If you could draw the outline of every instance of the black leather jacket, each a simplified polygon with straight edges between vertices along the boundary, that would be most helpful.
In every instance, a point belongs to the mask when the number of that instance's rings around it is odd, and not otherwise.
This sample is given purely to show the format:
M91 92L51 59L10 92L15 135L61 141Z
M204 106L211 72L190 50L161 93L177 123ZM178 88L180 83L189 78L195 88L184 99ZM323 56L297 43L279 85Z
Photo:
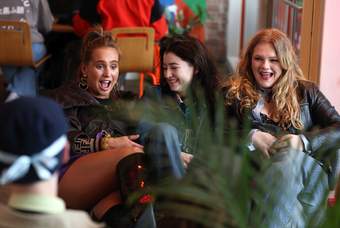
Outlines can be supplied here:
M275 135L284 133L297 134L303 134L308 139L311 152L310 155L320 160L331 155L330 153L335 153L335 149L340 148L340 117L338 113L323 94L314 83L306 81L299 81L298 89L299 97L301 98L300 102L301 112L301 119L304 127L304 131L300 131L291 126L287 131L283 132L283 130L272 121L258 121L250 114L246 116L248 120L250 120L252 128L268 132ZM240 102L236 102L232 105L227 107L227 116L236 118L242 128L244 121L244 115L239 110Z
M126 103L133 103L131 99L135 98L129 94L120 93L121 97L114 97L104 104L102 104L89 93L86 90L80 89L76 83L70 83L51 92L46 95L57 101L62 106L66 116L68 118L70 127L68 132L68 136L71 146L71 155L80 155L92 152L96 152L100 149L98 144L99 140L98 134L104 131L112 136L122 136L135 133L137 122L133 121L133 117L129 114L134 113L127 110L130 106Z

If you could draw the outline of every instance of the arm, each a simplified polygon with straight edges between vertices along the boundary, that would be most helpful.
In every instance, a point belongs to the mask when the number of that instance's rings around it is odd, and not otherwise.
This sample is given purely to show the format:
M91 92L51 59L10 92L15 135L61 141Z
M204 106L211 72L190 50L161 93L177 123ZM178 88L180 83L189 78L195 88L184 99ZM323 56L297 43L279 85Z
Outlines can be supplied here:
M72 18L72 24L74 31L74 33L80 37L83 37L89 30L92 26L91 24L82 18L81 17L79 13L76 13Z
M322 158L326 155L324 153L337 148L337 143L339 146L340 134L340 118L334 107L330 103L326 97L322 93L314 84L310 83L300 85L304 95L304 98L301 105L301 114L306 132L300 135L288 134L281 137L273 144L270 150L271 155L287 147L306 152L314 157Z
M269 133L258 130L257 130L251 134L250 139L251 143L253 144L255 148L259 150L265 158L270 158L271 153L272 154L271 150L271 146L277 141L277 138Z
M46 33L52 30L52 25L54 21L53 15L52 14L48 3L47 0L41 0L39 6L38 12L39 16L38 23L38 30L43 33Z
M84 132L82 128L82 126L79 120L76 115L76 111L74 110L70 110L72 111L66 112L69 120L70 128L68 132L68 138L70 142L72 155L71 157L83 154L85 154L98 151L100 150L100 139L98 138L91 137Z
M107 137L101 138L100 143L100 149L104 150L107 149L115 149L128 146L139 147L137 148L143 149L143 146L133 141L133 140L137 140L139 137L139 135L127 135L129 136L113 137Z
M168 28L166 20L164 16L163 15L160 19L152 23L151 25L155 30L155 40L159 40L168 33Z
M125 147L136 147L142 150L143 146L133 141L139 138L139 135L132 135L117 137L113 137L103 134L104 131L97 133L96 137L92 137L88 135L82 131L82 127L80 121L74 116L69 118L69 122L71 127L68 133L68 138L71 143L72 151L79 155L84 154L95 152L102 150L117 149Z
M308 100L310 113L313 125L313 129L304 133L304 136L308 139L311 153L313 155L317 155L323 151L326 151L333 148L338 144L339 147L340 135L340 117L335 108L331 105L329 101L322 93L319 89L314 86L307 89L307 98Z
M74 33L80 37L83 37L89 30L93 25L97 24L101 24L101 18L98 12L97 11L97 5L99 1L97 0L89 0L85 1L80 1L79 11L75 12L72 18L72 24L74 32Z
M164 9L160 3L159 0L155 0L151 11L151 15L150 22L151 26L155 29L155 40L158 40L168 33L168 28L166 20L164 15Z

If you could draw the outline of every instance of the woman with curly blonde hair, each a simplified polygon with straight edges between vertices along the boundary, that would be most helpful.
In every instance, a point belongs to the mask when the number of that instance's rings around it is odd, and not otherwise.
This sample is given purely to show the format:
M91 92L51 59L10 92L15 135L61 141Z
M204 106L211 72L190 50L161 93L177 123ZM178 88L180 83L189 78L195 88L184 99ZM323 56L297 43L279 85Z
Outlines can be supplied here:
M61 105L69 121L68 138L71 146L70 161L65 167L59 182L59 194L70 208L90 211L93 218L106 223L109 227L134 227L141 217L145 221L153 223L154 218L148 195L144 195L131 206L127 202L127 198L134 192L145 188L151 182L155 182L168 177L179 179L184 175L184 169L180 155L180 145L176 129L168 124L162 123L153 124L149 123L147 128L142 126L135 103L134 97L129 95L127 91L118 91L118 85L120 52L110 31L104 31L101 26L96 26L85 35L81 48L79 74L77 79L51 92L50 96Z
M225 103L228 113L237 119L242 127L245 120L249 120L252 128L249 134L249 150L256 151L265 158L270 159L270 164L261 176L268 185L276 186L275 191L268 188L262 200L256 202L261 205L274 200L272 215L267 215L264 222L270 227L275 225L284 226L304 226L306 219L316 214L322 216L317 210L323 204L325 195L329 187L327 177L331 168L325 161L336 153L336 147L340 139L340 116L331 104L314 83L310 82L305 79L290 41L284 33L276 29L265 29L260 31L251 39L247 48L239 63L236 73L225 81L223 87L225 98Z

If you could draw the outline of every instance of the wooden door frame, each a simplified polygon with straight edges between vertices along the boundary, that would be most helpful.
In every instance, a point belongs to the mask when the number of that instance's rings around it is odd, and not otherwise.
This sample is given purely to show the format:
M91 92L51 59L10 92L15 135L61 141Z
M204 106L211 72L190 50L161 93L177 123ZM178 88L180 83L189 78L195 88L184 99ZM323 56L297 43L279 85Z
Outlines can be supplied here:
M319 84L320 80L320 67L322 46L323 24L324 14L325 0L303 0L303 9L301 31L301 36L300 59L300 65L304 74L307 79Z

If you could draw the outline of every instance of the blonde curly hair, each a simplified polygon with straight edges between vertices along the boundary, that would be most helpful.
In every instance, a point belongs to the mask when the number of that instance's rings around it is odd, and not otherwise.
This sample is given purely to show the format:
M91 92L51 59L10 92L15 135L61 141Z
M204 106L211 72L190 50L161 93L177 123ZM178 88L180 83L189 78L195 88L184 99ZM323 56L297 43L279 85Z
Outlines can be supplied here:
M256 83L252 69L252 57L255 47L260 43L270 43L274 48L283 72L272 88L272 96L271 100L273 107L271 118L282 128L286 129L292 126L297 129L301 130L304 128L300 118L300 113L299 96L297 92L298 80L305 80L301 69L298 64L296 55L289 39L284 33L277 29L263 29L258 32L250 41L247 48L240 61L237 67L236 73L225 81L222 86L228 89L225 98L225 105L230 105L236 101L240 102L240 112L242 112L246 109L251 109L256 105L261 96L259 91L257 89Z
M112 33L109 31L105 31L102 26L98 25L96 25L85 35L82 41L82 44L80 52L80 59L82 63L88 63L90 60L94 49L102 47L109 47L113 48L117 50L118 54L120 54L120 51L116 43L116 40L112 37Z

